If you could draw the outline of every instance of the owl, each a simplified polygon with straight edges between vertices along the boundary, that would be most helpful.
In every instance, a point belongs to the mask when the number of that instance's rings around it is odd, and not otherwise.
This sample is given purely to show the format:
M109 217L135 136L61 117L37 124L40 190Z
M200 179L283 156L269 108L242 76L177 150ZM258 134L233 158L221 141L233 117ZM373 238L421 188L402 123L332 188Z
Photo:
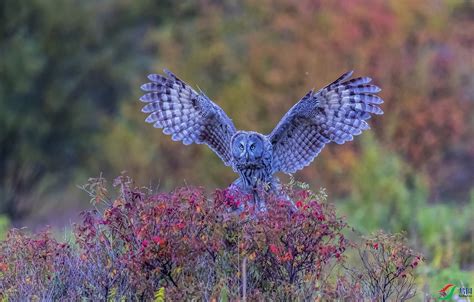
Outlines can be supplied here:
M232 121L223 110L201 91L198 92L165 68L164 75L151 74L147 77L151 82L142 85L141 90L148 92L139 99L146 104L141 111L148 114L145 121L152 124L156 128L160 128L175 141L180 141L186 145L193 144L207 144L221 159L226 165L231 167L240 176L230 187L251 195L254 203L258 209L265 210L265 202L260 193L264 190L280 194L280 186L275 172L293 173L309 165L318 155L326 144L333 142L342 144L370 128L366 121L374 114L379 115L384 113L378 106L384 101L376 94L381 91L379 87L369 84L372 78L360 77L351 79L352 71L345 73L336 80L318 91L311 90L288 111L270 134L264 135L257 132L237 130Z

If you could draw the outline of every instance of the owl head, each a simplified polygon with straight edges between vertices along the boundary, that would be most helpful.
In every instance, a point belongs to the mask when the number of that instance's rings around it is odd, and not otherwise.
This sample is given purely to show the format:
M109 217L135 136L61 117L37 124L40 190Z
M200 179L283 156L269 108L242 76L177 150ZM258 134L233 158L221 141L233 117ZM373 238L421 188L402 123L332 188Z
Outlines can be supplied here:
M231 138L231 144L232 154L234 161L237 165L242 166L254 165L259 166L271 156L271 145L267 138L261 134L255 132L247 131L239 131Z

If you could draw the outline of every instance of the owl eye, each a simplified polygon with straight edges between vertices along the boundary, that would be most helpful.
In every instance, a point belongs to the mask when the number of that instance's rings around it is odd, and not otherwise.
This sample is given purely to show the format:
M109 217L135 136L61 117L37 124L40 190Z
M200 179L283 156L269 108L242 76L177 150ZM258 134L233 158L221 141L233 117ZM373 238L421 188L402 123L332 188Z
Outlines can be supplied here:
M250 150L254 151L253 150L255 149L255 145L251 145Z
M244 150L244 146L242 145L240 145L239 148L242 152Z

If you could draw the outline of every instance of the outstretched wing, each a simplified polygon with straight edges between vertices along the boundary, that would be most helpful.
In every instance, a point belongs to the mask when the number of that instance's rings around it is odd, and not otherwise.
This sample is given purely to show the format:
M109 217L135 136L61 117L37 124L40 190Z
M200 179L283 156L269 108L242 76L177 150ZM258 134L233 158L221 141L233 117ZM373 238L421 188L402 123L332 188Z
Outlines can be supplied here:
M383 114L383 111L375 104L380 104L384 101L376 95L381 89L374 85L370 85L371 78L363 77L351 79L352 71L344 74L335 81L317 92L311 91L289 110L268 137L273 146L273 159L272 168L274 172L279 171L287 173L293 173L310 164L328 142L335 142L339 144L352 140L354 135L358 135L370 128L365 121L373 114Z
M193 143L202 144L206 144L223 160L226 165L231 165L231 155L230 144L231 138L236 131L235 127L230 119L220 107L213 102L202 92L198 93L188 85L179 79L172 73L165 69L164 72L166 76L155 74L150 74L147 78L153 82L142 85L141 89L148 92L139 99L147 104L141 109L145 113L150 113L145 121L149 123L153 123L155 128L162 128L164 133L171 136L174 141L182 141L186 146Z

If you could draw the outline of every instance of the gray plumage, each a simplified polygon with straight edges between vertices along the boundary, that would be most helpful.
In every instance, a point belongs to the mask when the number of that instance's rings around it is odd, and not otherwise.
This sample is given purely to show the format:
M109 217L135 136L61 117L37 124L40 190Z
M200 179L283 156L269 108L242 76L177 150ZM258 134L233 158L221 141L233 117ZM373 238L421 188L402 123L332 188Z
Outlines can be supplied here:
M202 92L197 92L169 71L164 69L165 76L154 74L147 76L151 82L141 86L142 90L149 92L139 99L146 104L141 111L149 114L145 121L157 128L162 128L164 133L172 136L173 140L182 142L187 145L192 143L206 144L229 166L240 176L232 185L238 189L254 195L254 201L260 208L264 208L264 203L257 193L262 183L267 190L279 191L278 179L273 174L277 172L293 173L310 164L326 144L334 142L340 145L370 128L366 122L373 114L384 114L378 105L384 102L376 93L380 91L379 87L370 84L371 78L363 77L351 79L352 71L345 73L335 81L317 92L311 90L287 112L269 136L249 131L237 131L231 120L220 107L213 102Z

